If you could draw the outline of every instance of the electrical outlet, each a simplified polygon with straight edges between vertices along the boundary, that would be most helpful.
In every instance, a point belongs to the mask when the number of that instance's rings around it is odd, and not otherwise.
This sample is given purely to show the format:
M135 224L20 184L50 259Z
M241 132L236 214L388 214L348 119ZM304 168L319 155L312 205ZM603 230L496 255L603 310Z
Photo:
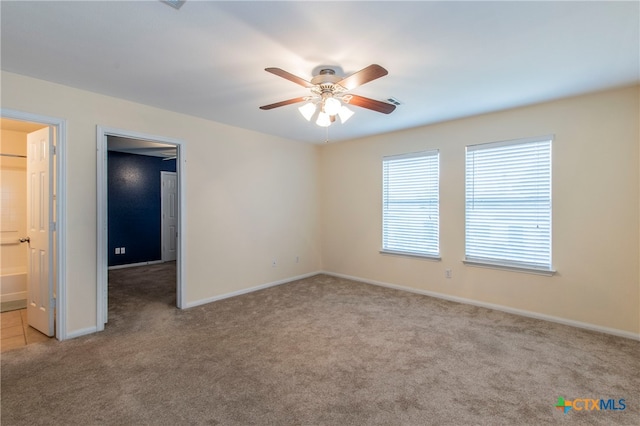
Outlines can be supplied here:
M116 248L115 249L115 254L119 254L121 253L121 249L118 247Z
M125 247L121 247L121 254L125 254Z
M452 278L452 270L450 269L446 269L445 271L445 275L448 279Z
M272 267L277 267L277 261L278 260L274 259L272 261Z

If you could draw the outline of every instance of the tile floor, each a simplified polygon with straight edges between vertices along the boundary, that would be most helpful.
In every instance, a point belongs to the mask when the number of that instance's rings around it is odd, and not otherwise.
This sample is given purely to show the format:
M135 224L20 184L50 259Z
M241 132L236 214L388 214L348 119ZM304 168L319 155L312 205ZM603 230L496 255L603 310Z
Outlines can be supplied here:
M0 313L1 336L0 341L0 352L28 345L29 344L48 340L51 339L28 325L27 320L27 309L21 309L7 312Z

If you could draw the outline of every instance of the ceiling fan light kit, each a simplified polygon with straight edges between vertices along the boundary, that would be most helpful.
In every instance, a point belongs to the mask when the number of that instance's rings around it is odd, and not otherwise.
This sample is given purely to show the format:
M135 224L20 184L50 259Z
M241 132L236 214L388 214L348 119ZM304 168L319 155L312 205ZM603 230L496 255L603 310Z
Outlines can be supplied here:
M345 106L343 105L338 112L338 116L340 117L341 123L344 123L355 113L349 109Z
M354 113L354 112L341 103L336 98L331 98L331 101L334 101L338 104L334 107L329 102L329 109L326 101L323 106L322 103L317 103L309 102L298 108L298 109L301 114L307 121L311 121L315 117L314 123L322 127L326 127L334 121L336 114L340 119L341 123L345 123ZM329 120L327 125L327 119Z
M307 88L311 90L311 95L292 99L259 107L260 109L268 110L287 105L302 102L308 102L297 109L308 122L314 120L319 127L327 127L336 121L336 117L340 118L341 123L344 123L355 113L343 104L349 104L387 114L391 113L396 107L396 105L347 93L349 91L364 84L388 74L387 70L377 64L373 64L355 73L343 78L335 75L335 71L331 69L322 69L319 74L308 81L287 72L279 68L266 68L265 71L269 72Z
M331 116L326 113L321 111L318 115L318 117L316 121L316 124L321 127L327 127L331 125Z
M315 113L317 108L315 104L310 102L309 102L298 108L299 111L307 121L310 121Z
M335 116L339 111L342 106L339 100L331 96L326 96L328 97L323 98L323 112L331 116Z

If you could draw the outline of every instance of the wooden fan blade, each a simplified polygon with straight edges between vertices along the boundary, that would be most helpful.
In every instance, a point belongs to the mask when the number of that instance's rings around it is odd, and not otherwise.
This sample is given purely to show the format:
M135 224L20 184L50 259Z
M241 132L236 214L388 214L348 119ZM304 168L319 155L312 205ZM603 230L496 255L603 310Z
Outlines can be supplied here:
M365 108L386 114L388 114L394 111L396 107L395 105L360 96L356 95L352 95L348 103L349 104Z
M310 88L314 86L312 83L294 75L290 73L279 68L275 68L265 68L265 72L266 71L291 81L304 87Z
M263 110L268 110L287 105L302 102L308 99L307 97L299 97L297 98L291 99L259 107Z
M384 76L388 74L387 70L379 65L373 64L345 78L337 83L339 85L343 87L348 91L376 79Z

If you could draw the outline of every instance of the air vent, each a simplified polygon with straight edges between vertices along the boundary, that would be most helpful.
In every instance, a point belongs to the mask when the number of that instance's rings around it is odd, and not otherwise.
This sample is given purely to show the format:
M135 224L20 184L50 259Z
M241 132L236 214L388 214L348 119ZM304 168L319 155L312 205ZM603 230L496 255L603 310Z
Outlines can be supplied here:
M391 97L387 99L386 100L386 101L392 104L397 106L402 105L400 104L402 103L395 98Z
M166 4L176 9L180 9L184 4L187 1L185 0L159 0Z

